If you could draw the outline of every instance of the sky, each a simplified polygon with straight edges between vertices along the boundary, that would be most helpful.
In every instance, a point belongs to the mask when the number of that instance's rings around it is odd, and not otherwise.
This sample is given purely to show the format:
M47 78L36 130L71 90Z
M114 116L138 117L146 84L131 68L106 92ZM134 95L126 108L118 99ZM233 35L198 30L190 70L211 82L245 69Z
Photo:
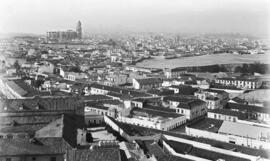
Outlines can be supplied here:
M115 32L119 31L148 32L178 32L176 33L208 32L220 33L237 32L258 35L268 35L270 26L270 0L0 0L0 33L25 33L44 34L48 31L53 30L60 30L75 29L77 21L81 20L84 33Z

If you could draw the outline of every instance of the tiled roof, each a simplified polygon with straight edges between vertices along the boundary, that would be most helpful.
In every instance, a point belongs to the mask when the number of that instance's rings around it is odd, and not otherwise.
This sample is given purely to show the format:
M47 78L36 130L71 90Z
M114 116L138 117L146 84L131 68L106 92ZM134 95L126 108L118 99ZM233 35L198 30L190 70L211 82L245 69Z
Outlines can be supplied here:
M154 116L158 116L167 118L171 117L174 118L182 116L182 115L172 112L168 112L157 110L150 109L144 108L135 108L131 111L134 113L134 112L137 113L137 112L142 113L146 113L148 115Z
M169 140L165 140L165 142L169 144L177 153L184 154L188 154L190 151L191 153L191 151L193 147L191 144L188 144L180 142L173 141Z
M81 120L76 116L75 115L71 115L63 114L61 118L56 120L52 122L46 126L37 131L36 132L35 137L40 138L47 138L54 137L63 138L70 146L75 147L77 146L77 128L78 128L84 125L83 124Z
M164 152L162 148L155 142L151 141L139 141L143 143L139 143L139 145L142 144L140 145L144 144L149 154L154 155L157 160L160 161L191 161L191 160L180 157L175 156L171 155L168 154Z
M166 101L182 102L187 102L191 100L192 99L190 99L183 97L171 96L167 96L166 98L165 96L163 100Z
M13 111L37 111L39 110L44 111L53 110L51 111L68 110L75 110L77 106L78 101L78 98L72 97L60 97L50 98L46 98L34 97L36 98L26 99L12 99L0 100L0 111L6 112ZM3 110L6 106L7 110ZM20 107L23 107L23 109L20 109Z
M203 143L209 144L215 147L217 147L223 149L230 150L235 149L235 151L245 154L256 156L260 156L264 158L270 158L270 151L268 150L260 149L256 149L243 146L229 143L219 141L211 139L209 139L200 137L196 138L198 137L192 139L195 141L197 141Z
M142 98L135 98L137 99L133 99L132 101L137 102L141 102L142 103L146 102L146 99Z
M99 161L121 161L120 158L120 152L119 148L113 147L97 147L92 150L84 149L80 149L76 150L75 155L75 160L73 161L84 161L88 160Z
M63 133L63 118L60 118L48 124L42 128L36 131L35 136L35 137L39 138L54 137L62 137Z
M23 81L24 80L18 79L17 80L13 80L12 86L15 91L18 91L21 96L26 97L41 96L46 96L51 94L48 92L41 92L37 90Z
M234 111L227 109L213 109L215 110L207 111L213 113L226 115L231 116L235 116L239 118L240 119L246 119L247 117L246 113L235 111Z
M233 161L249 161L248 159L244 159L242 158L229 155L212 151L195 147L194 147L191 145L180 142L173 141L169 140L171 141L164 141L170 146L178 153L187 154L198 157L206 159L213 160L223 159Z
M217 94L228 93L222 90L218 90L208 89L203 90L206 92L217 93Z
M175 68L171 69L171 72L177 72L182 71L186 71L186 69L182 67L177 67L179 68Z
M26 114L28 113L22 114L18 114L4 116L0 116L0 125L7 125L12 126L13 122L17 123L15 127L20 125L30 125L45 124L50 123L48 122L53 121L60 117L60 115L58 114L41 113L35 112L36 113Z
M108 100L113 99L109 97L104 95L90 95L88 96L81 96L81 100L82 99L85 101L95 101L104 100Z
M126 88L115 87L109 86L98 84L94 83L96 84L91 84L90 87L92 88L101 89L111 92L127 95L129 95L133 97L143 97L152 96L150 95L145 93L132 90L124 89Z
M26 124L22 125L10 126L11 125L5 126L1 125L0 128L1 133L5 133L7 134L14 133L18 133L33 134L38 130L45 126L47 124Z
M242 78L244 77L238 78L224 77L222 78L216 78L219 80L226 80L239 81L247 81L256 82L260 79L254 78Z
M144 84L149 84L162 83L163 82L162 79L158 78L145 78L143 79L137 79L135 80L139 82L137 83Z
M103 105L99 102L86 102L85 106L87 106L93 108L104 110L108 110L110 108Z
M102 103L103 104L118 105L122 104L122 102L118 100L103 100Z
M169 87L170 88L175 88L179 89L179 94L186 95L192 95L199 89L193 88L191 86L185 85L174 86L176 85Z
M197 99L194 99L196 100L192 100L187 102L180 102L178 106L176 107L180 108L191 109L197 106L205 104L205 102L201 100Z
M147 93L156 95L160 96L173 95L174 93L174 91L173 90L165 89L160 90L156 89L151 89L147 91Z
M123 94L114 92L109 92L108 91L107 96L110 96L120 98L124 95Z
M12 87L12 90L16 91L19 95L24 96L29 92L26 91L15 83L14 81L8 81L7 84L11 89Z
M252 105L247 105L235 103L227 103L227 106L225 106L229 109L236 109L240 111L247 112L255 112L262 113L266 113L270 114L270 112L269 108L265 107L254 106Z
M213 132L218 132L218 131L221 126L223 122L223 120L220 120L208 118L203 118L205 119L198 120L188 125L189 127L202 130Z
M242 104L247 104L247 101L244 99L242 99L238 97L233 97L235 98L231 99L237 103Z
M21 155L19 156L28 155L41 155L60 154L64 154L67 146L63 140L62 138L39 138L34 140L36 141L31 141L30 139L22 138L24 139L18 138L14 138L12 139L0 139L0 156L12 156Z
M143 107L144 109L157 110L158 111L171 112L175 113L177 111L174 109L168 108L156 106L147 105Z

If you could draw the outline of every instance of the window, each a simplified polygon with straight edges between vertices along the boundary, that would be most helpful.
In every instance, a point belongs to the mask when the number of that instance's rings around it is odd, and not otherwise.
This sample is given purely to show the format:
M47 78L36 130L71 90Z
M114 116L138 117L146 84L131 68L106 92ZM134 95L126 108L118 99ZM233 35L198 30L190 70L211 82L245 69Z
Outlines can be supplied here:
M50 161L56 161L56 157L52 157L51 156Z

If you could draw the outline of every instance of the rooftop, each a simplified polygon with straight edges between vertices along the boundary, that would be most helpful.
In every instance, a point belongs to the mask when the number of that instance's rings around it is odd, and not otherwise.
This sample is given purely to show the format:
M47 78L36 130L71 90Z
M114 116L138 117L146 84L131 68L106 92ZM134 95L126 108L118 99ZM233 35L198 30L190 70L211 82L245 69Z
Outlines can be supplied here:
M24 99L10 99L0 100L0 111L5 112L9 112L32 111L38 111L38 110L43 111L47 111L54 110L52 111L67 110L75 110L77 106L78 103L77 98L73 97L57 97L51 98L53 97L48 98L34 97L36 98ZM4 109L7 108L6 110Z
M266 107L255 106L253 105L249 105L234 103L227 103L227 106L225 106L229 109L236 109L240 111L247 112L255 112L262 113L266 113L270 114L270 109Z
M239 118L237 119L243 119L241 120L246 119L247 119L247 115L246 114L242 112L234 111L227 109L213 109L215 110L207 111L213 113L226 115L231 116L235 116Z
M208 92L220 94L226 93L228 93L222 90L218 90L210 89L206 89L203 91Z
M184 116L176 113L170 112L161 111L157 109L157 110L150 109L144 108L134 108L132 111L132 113L136 115L136 114L143 113L144 113L149 116L168 118L174 118Z
M269 128L256 126L245 124L233 122L228 121L224 121L218 131L218 133L227 134L235 135L240 136L251 138L258 139L261 137L265 137L269 136L270 132L270 130Z
M174 109L168 108L157 106L147 105L143 107L143 109L156 110L158 111L169 112L175 113L177 111Z
M121 161L120 151L118 147L97 147L92 150L84 149L78 149L76 150L74 156L75 154L75 161L84 161L88 160L103 161Z
M205 119L198 120L189 124L188 127L197 129L202 130L208 131L212 132L217 133L219 129L222 125L223 121L221 120L214 119L208 118L203 118Z
M221 78L216 78L219 80L230 80L235 81L233 80L238 81L250 81L255 82L259 80L260 79L254 78L242 78L244 77L239 78L225 77Z
M158 89L151 89L147 91L147 93L156 95L160 96L173 95L174 93L174 91L173 90L165 89L160 90Z
M62 138L42 138L28 139L22 138L24 139L18 138L14 138L12 139L0 139L0 156L12 156L21 155L19 156L26 155L41 155L60 154L64 154L66 149L67 145L64 143Z
M265 150L261 149L255 149L243 146L230 143L223 142L215 140L199 137L195 137L191 139L195 141L197 141L203 143L209 144L214 147L217 147L222 149L231 150L246 154L256 156L260 156L264 158L270 158L270 151Z
M158 83L162 83L162 79L158 78L144 78L142 79L137 79L135 80L139 82L137 83L144 84L151 84Z
M168 154L164 152L164 150L159 146L157 142L151 141L137 141L141 148L145 147L144 149L149 153L153 155L157 158L158 161L191 161L191 160L184 158L171 155Z
M70 146L75 147L77 146L77 129L79 128L83 128L84 126L84 120L82 116L73 115L67 114L63 114L61 118L57 120L52 122L46 126L41 129L37 131L35 136L38 138L42 138L59 137L63 138Z
M93 88L101 89L106 90L110 92L112 92L126 95L130 95L132 97L145 97L150 96L152 95L141 92L132 90L129 90L125 88L115 87L109 86L98 84L94 83L96 84L91 84L90 87Z
M186 154L187 154L198 157L211 160L216 160L221 159L233 161L249 161L248 159L244 159L239 157L232 156L221 153L216 152L207 150L205 149L198 148L186 143L178 142L170 140L165 140L166 143L174 149L177 153Z
M81 96L84 101L93 101L106 100L110 100L111 98L107 96L103 95L90 95L88 96Z

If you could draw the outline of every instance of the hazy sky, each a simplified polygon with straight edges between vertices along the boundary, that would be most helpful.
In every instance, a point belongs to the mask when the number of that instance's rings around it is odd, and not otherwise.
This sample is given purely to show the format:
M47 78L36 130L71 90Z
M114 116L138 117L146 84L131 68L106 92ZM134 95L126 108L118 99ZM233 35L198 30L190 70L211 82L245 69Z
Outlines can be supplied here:
M87 33L109 31L109 32L120 30L136 31L173 32L240 32L258 34L262 35L267 33L270 27L269 13L270 5L269 0L0 0L0 33L10 32L37 33L42 34L49 30L56 30L75 29L78 20L82 21L83 32Z

